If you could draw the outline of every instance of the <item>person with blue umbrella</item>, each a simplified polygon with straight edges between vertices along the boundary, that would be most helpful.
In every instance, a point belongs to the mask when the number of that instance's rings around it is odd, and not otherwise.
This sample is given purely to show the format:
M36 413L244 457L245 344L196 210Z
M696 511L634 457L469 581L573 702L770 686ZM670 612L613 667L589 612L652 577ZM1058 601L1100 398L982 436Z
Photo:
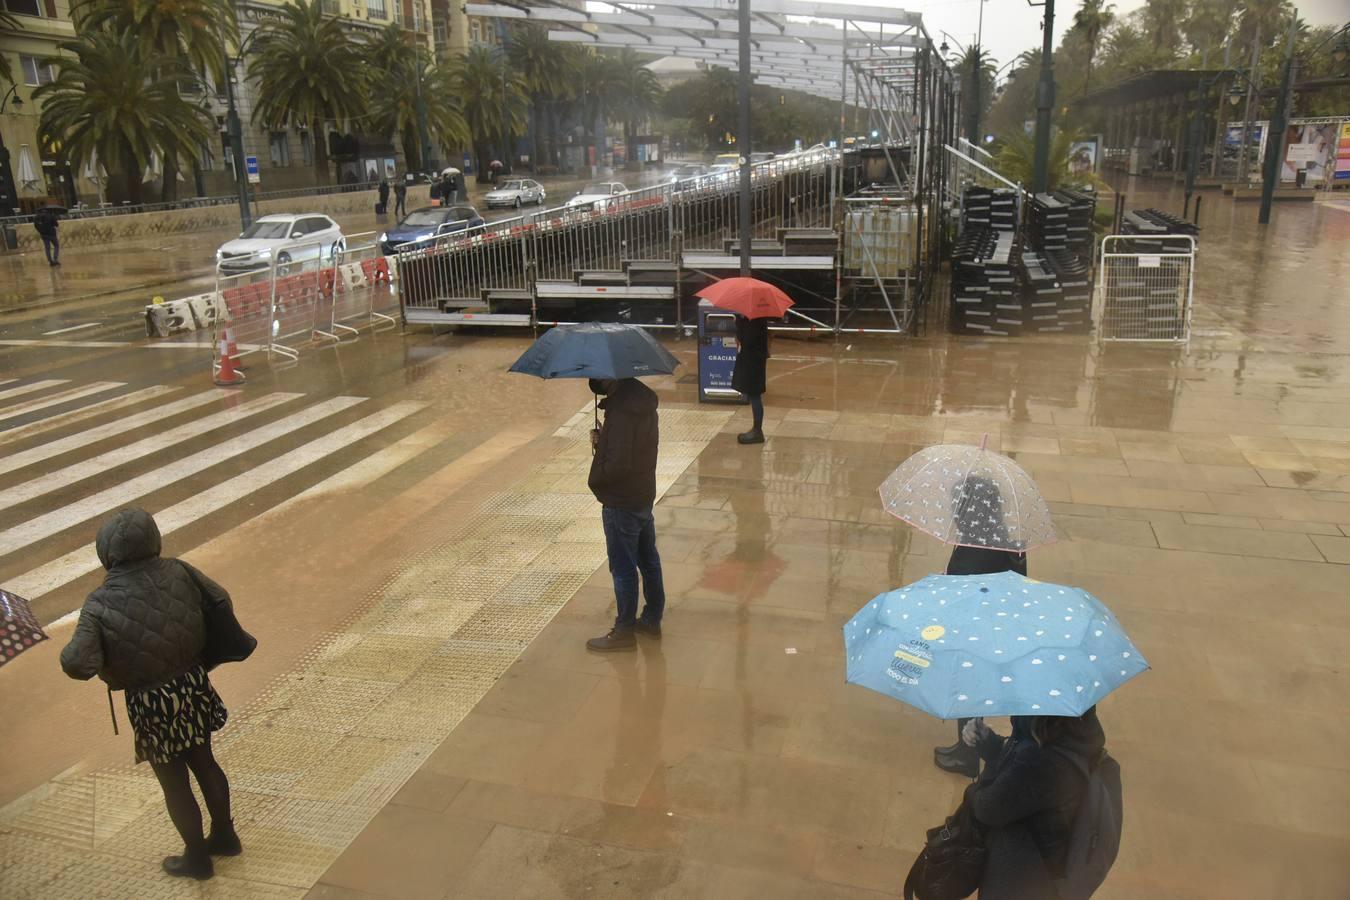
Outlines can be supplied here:
M587 485L601 505L608 560L616 596L617 618L607 634L586 641L588 649L598 652L635 651L637 634L659 640L666 601L653 512L656 495L656 469L659 443L658 396L637 377L672 373L679 362L646 331L635 326L612 323L587 323L552 329L532 345L509 370L546 378L585 378L596 397L596 424L590 434L593 457ZM639 615L639 573L645 604ZM602 424L598 418L601 408L606 414Z

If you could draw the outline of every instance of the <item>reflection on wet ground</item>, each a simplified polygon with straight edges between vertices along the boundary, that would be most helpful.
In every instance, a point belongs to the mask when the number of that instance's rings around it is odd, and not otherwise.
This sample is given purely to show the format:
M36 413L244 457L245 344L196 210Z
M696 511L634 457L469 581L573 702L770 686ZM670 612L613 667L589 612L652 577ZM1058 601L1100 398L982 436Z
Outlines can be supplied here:
M1330 292L1345 279L1347 212L1325 205L1278 206L1269 243L1258 242L1254 206L1206 200L1194 339L1189 349L1097 344L1086 338L775 341L763 448L737 446L747 412L696 406L692 345L671 344L688 369L659 381L667 441L657 522L669 601L664 637L632 654L597 656L583 646L612 620L613 594L599 554L598 511L585 493L579 435L590 415L567 385L540 385L530 435L464 484L444 480L467 463L451 458L393 492L368 487L253 535L289 534L310 558L344 547L370 572L352 617L281 639L275 683L238 689L238 741L221 755L239 776L241 832L257 851L219 865L224 885L260 895L332 897L895 897L926 829L954 809L965 783L932 767L932 746L950 741L950 726L844 682L840 625L872 595L942 569L948 549L884 514L876 486L906 455L935 442L987 442L1031 471L1051 505L1060 541L1031 555L1032 577L1084 586L1112 607L1155 668L1100 705L1109 745L1125 769L1125 844L1100 898L1339 898L1350 881L1350 768L1344 757L1345 647L1350 640L1350 322ZM93 883L98 860L168 896L152 867L171 839L146 775L69 776L43 807L6 817L0 839L6 862L25 852L57 896ZM512 361L524 339L467 334L389 342L405 369L370 388L373 396L452 399L457 412L506 430L511 416L483 371ZM225 537L206 548L212 565L243 570L258 550ZM380 555L345 537L358 509L389 531ZM276 613L324 605L321 575L304 574ZM323 377L344 385L361 383L363 362L348 356ZM95 788L142 804L91 816ZM1139 206L1180 207L1139 190Z

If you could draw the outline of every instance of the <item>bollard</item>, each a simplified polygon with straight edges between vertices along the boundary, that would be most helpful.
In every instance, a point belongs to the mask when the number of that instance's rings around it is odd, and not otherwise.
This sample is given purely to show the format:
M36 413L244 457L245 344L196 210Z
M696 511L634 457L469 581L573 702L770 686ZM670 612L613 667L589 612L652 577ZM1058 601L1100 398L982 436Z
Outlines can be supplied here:
M1195 201L1195 206L1193 222L1196 226L1199 226L1201 202L1204 196L1200 195L1197 195Z

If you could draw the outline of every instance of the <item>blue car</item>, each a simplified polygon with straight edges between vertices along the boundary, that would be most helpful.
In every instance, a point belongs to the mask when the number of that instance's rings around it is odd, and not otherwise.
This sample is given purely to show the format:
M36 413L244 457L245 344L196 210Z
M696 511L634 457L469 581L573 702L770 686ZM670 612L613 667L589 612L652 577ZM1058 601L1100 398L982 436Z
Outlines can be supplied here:
M392 229L380 235L379 241L382 252L391 256L399 245L432 237L466 230L484 225L485 221L472 205L454 205L445 207L426 207L413 210Z

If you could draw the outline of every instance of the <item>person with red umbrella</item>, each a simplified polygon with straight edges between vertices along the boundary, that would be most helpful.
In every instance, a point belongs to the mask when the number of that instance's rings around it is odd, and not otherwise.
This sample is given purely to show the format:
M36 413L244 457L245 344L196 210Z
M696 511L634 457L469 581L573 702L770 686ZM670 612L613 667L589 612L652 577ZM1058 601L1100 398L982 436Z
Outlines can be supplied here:
M767 364L769 356L769 324L772 319L781 319L794 303L783 291L771 284L754 278L738 277L718 281L699 291L697 295L710 301L714 306L737 313L737 355L731 386L748 399L753 417L751 429L737 436L739 444L760 444L764 443L762 395L766 392Z

